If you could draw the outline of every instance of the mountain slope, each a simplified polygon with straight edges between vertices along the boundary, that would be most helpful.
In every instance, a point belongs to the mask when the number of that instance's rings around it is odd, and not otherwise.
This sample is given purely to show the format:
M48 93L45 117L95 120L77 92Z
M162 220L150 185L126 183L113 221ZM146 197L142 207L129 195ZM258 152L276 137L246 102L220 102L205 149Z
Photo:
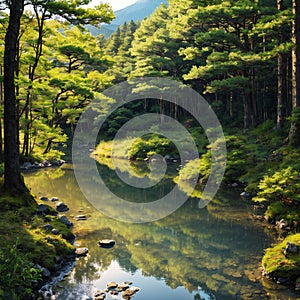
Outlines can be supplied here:
M111 25L112 24L122 25L126 20L127 22L131 20L135 21L142 20L147 16L149 17L154 11L157 7L163 3L168 4L168 0L138 0L137 2L125 8L115 12L116 19L112 21Z
M116 18L109 24L103 24L100 30L92 26L87 26L93 35L97 35L102 34L107 37L113 32L122 24L126 21L126 22L142 20L146 17L149 17L154 11L157 7L163 3L168 5L168 0L138 0L137 2L129 6L115 12Z

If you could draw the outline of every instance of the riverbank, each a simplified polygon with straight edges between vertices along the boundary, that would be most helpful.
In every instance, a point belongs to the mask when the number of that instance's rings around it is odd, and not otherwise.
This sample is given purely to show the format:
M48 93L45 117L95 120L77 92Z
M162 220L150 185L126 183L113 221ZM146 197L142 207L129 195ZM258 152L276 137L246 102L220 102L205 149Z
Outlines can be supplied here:
M21 197L14 197L7 195L1 191L0 200L0 236L5 243L0 243L0 266L1 270L0 283L0 296L7 299L33 299L37 298L37 291L48 281L55 276L64 268L66 264L75 259L74 248L72 245L74 238L70 228L59 218L57 212L47 204L38 204L32 195L29 194Z

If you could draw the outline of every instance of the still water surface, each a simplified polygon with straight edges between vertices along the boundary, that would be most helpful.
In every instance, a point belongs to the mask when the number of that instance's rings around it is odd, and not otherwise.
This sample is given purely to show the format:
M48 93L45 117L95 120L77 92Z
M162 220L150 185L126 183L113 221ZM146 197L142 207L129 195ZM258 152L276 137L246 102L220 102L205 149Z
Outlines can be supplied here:
M85 258L79 258L73 271L53 289L60 299L92 299L94 292L99 289L105 289L108 282L113 281L119 282L132 281L133 285L142 289L133 298L137 300L156 300L239 299L300 299L286 288L278 286L261 278L260 263L264 248L269 247L276 237L271 232L253 220L253 208L248 201L241 199L237 191L220 191L215 199L205 209L198 209L198 199L190 199L177 211L165 218L151 223L139 224L124 223L107 217L95 209L83 196L77 184L71 165L65 165L60 168L51 168L25 174L26 182L36 196L57 197L71 208L65 215L74 223L73 231L76 236L76 246L89 248L89 255ZM104 164L99 166L99 171L106 180L106 184L115 189L114 193L125 196L129 201L150 199L154 195L166 193L173 187L172 177L174 170L148 193L125 185L116 176L114 170ZM105 249L97 247L97 241L105 238L116 240L115 248ZM74 217L82 213L87 216L87 221L75 221ZM122 299L121 293L117 296L107 295L106 299ZM124 211L124 215L132 212Z

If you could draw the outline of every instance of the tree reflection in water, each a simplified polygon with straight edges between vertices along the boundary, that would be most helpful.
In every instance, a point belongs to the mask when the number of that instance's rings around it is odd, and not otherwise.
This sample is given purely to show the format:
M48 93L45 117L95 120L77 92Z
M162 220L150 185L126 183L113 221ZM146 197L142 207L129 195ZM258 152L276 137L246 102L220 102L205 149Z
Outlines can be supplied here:
M87 220L75 222L76 245L89 248L89 256L78 259L75 269L64 283L58 284L64 288L59 290L62 298L74 291L92 296L92 290L105 288L104 278L111 276L110 281L117 281L125 276L129 280L134 279L142 290L136 295L136 299L147 300L153 299L153 292L148 292L151 286L159 291L160 299L168 299L169 292L173 290L172 299L247 299L251 298L268 299L267 293L286 299L291 295L286 289L276 290L273 284L261 280L260 269L260 261L264 248L268 247L272 241L270 233L253 222L249 203L239 198L237 194L231 191L223 191L204 209L198 209L198 200L190 199L177 211L165 218L155 222L142 224L123 223L105 216L93 208L82 195L75 179L73 172L65 167L62 177L53 176L57 169L41 170L35 173L25 175L26 182L37 196L44 195L49 197L56 196L70 207L70 211L66 214L70 219L80 213L87 215ZM114 187L114 191L126 196L130 201L150 199L158 193L167 193L174 184L172 180L176 169L170 170L162 181L149 191L134 189L123 183L107 165L99 165L99 170L109 186ZM116 239L116 246L110 249L99 248L96 242L101 239ZM124 215L133 213L124 211ZM103 197L110 197L104 193Z

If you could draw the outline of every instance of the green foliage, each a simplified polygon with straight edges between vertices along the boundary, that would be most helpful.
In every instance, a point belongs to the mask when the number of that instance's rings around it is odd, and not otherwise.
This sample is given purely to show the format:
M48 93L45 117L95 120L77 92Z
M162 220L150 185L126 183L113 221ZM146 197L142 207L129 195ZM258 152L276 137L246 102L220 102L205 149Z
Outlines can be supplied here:
M0 249L0 270L1 274L0 279L0 297L11 299L22 299L32 295L32 286L34 282L41 280L41 271L33 267L33 263L29 260L28 255L24 254L18 249L19 243L19 239L17 239L15 243L11 246L5 247Z
M259 187L259 191L256 198L253 200L260 201L265 201L267 200L272 201L289 200L296 201L300 201L300 175L299 171L295 170L291 167L275 172L272 176L265 176L260 182L258 186Z
M282 220L280 219L285 219L288 223L288 225L294 225L294 222L299 222L300 220L300 216L299 211L297 208L287 204L288 203L278 202L274 202L269 204L267 209L265 213L265 216L268 221L273 221L271 222Z
M247 143L245 137L238 135L229 135L225 137L226 141L227 149L227 160L225 173L223 178L224 182L234 182L239 181L241 177L245 174L250 163L249 158L249 151ZM208 151L200 157L200 161L197 160L193 163L199 164L198 170L200 174L200 182L205 182L208 178L210 174L211 170L211 152L210 148L214 147L217 151L220 140L216 140L213 144L208 146ZM184 174L188 174L188 171L179 171Z
M156 154L162 155L163 156L167 154L173 155L178 153L174 144L168 139L164 137L160 136L156 134L150 134L136 139L135 141L132 145L128 153L129 159L137 160L136 159L142 160L150 157Z

